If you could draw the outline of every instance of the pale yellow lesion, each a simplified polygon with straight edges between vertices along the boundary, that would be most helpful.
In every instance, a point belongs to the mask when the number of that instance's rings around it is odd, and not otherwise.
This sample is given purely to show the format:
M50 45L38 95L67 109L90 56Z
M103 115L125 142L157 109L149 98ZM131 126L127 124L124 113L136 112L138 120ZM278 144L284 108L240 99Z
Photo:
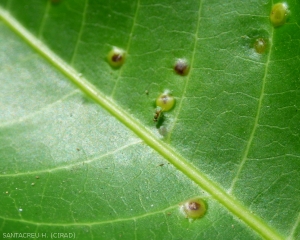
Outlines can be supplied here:
M110 65L114 67L118 67L122 66L125 60L125 56L126 54L125 50L122 49L117 47L113 47L111 51L108 53L107 58L108 61Z
M160 95L159 96L156 100L156 106L160 107L164 112L167 111L171 110L174 107L175 103L175 99L170 92L171 91L166 90L165 92Z
M278 27L284 25L286 22L289 15L289 12L288 7L286 3L278 3L274 5L273 6L270 15L270 20L274 27Z
M190 199L181 204L181 209L185 216L188 218L192 220L202 217L206 212L206 205L204 201L200 198L193 198L195 199Z

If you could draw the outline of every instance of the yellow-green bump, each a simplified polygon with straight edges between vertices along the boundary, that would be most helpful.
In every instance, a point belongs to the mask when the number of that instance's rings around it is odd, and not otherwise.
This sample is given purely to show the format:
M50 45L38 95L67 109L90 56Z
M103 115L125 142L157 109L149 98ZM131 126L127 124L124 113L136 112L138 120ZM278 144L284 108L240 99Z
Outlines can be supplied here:
M117 47L113 47L113 49L108 53L107 58L107 59L109 63L112 67L118 67L122 66L125 60L125 52L124 50Z
M156 106L160 107L164 112L167 111L171 110L174 107L175 103L175 99L170 92L171 91L166 90L165 92L160 95L159 96L156 100Z
M204 201L203 200L199 198L194 198L196 199L190 199L183 203L181 207L183 211L187 218L194 219L196 219L202 217L206 212L206 205Z
M288 17L289 13L288 7L286 3L278 3L274 5L273 6L270 15L270 20L274 27L278 27L283 25L285 24Z

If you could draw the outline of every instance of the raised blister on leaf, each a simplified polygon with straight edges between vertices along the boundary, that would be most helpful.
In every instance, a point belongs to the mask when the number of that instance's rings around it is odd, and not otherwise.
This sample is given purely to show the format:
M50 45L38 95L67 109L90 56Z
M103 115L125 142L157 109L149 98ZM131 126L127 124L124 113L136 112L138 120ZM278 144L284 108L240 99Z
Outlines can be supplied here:
M198 198L193 198L195 199L190 199L183 203L182 202L181 208L186 217L192 219L196 219L201 217L205 214L206 210L206 206L204 201L202 199Z
M161 107L162 109L162 111L168 111L172 109L174 107L175 103L175 99L172 95L170 91L166 90L165 92L160 95L159 96L156 100L156 106Z
M288 7L286 3L278 3L274 5L273 4L272 9L270 15L270 20L274 27L277 27L282 25L285 24L288 17L289 13Z
M125 60L125 52L124 50L117 47L113 47L113 49L108 53L107 58L110 65L114 67L118 67L122 66Z
M176 73L183 76L188 74L189 70L189 68L188 63L186 59L177 59L174 66L174 69Z
M261 54L265 52L267 45L266 41L262 38L258 38L258 40L257 38L254 44L254 48L257 53Z

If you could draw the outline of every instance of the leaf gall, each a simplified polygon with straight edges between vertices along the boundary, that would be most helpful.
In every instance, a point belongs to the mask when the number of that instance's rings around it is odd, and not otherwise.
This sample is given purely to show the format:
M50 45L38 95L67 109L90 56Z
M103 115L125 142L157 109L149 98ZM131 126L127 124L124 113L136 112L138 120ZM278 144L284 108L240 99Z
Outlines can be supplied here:
M184 59L177 59L177 60L174 67L175 72L179 75L180 75L184 76L188 74L189 70L189 67L187 61Z
M162 111L168 111L172 109L174 107L175 103L175 98L171 95L170 91L166 90L165 92L160 95L159 96L156 100L156 106L161 107Z
M191 199L183 203L182 206L183 211L188 218L192 219L196 219L202 217L206 212L206 207L205 203L202 199L196 198L195 199Z
M266 42L263 38L260 38L256 39L256 40L254 44L254 48L257 53L261 54L265 52L267 46Z
M109 53L108 52L107 59L109 63L112 67L118 67L122 66L125 60L125 51L119 48L115 47L113 47L113 48Z
M283 25L285 24L288 17L289 13L288 7L286 3L278 3L274 5L273 4L272 9L270 15L270 20L274 27L278 27Z

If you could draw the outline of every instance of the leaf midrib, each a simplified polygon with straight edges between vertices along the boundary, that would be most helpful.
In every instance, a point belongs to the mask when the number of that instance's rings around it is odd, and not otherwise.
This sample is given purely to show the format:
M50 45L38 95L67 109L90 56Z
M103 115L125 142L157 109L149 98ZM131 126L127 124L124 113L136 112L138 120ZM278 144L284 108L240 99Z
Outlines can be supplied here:
M97 89L89 82L60 58L56 55L45 45L28 31L10 15L7 11L0 7L0 18L19 36L36 51L45 58L59 71L65 75L87 95L100 105L143 140L147 144L161 155L189 178L210 194L233 214L245 222L252 229L267 239L284 239L276 231L269 226L261 219L256 216L239 203L236 199L229 195L219 186L210 180L190 163L167 144L158 139L138 121L133 118L116 104L115 102L107 97Z

